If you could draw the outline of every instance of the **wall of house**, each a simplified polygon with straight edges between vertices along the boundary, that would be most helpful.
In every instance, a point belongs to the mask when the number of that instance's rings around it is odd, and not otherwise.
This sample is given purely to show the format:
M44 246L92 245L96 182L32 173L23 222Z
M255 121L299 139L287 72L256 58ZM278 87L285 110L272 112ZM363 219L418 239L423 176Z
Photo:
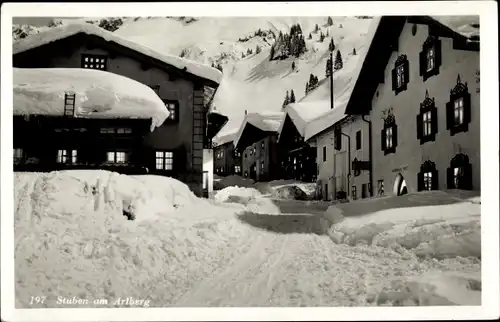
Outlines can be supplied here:
M204 149L203 152L203 173L208 172L208 176L204 176L203 188L207 190L208 194L211 195L213 191L214 177L214 171L213 173L214 165L214 151L211 149Z
M245 149L242 154L242 172L244 177L247 172L249 179L251 176L251 169L254 164L256 165L256 181L268 181L276 179L277 171L279 165L276 139L276 135L270 135L254 143L246 148ZM255 147L255 153L251 153ZM262 161L263 163L263 169L262 166Z
M472 165L473 179L473 189L480 189L480 131L479 120L480 116L479 93L479 83L476 83L476 72L479 72L479 52L459 50L454 50L452 39L440 37L442 48L442 62L439 74L431 77L424 82L420 75L419 62L419 54L422 50L422 45L428 36L428 25L417 24L417 32L415 36L411 32L412 24L406 24L399 38L399 52L393 52L385 69L384 83L379 84L377 91L372 100L373 139L374 194L377 193L377 180L384 180L385 195L393 194L393 187L397 176L400 172L405 179L408 192L417 191L418 187L417 175L423 162L429 160L435 163L439 179L439 189L446 189L446 170L450 165L451 159L457 154L461 152L468 156ZM458 73L463 83L467 82L471 99L471 121L468 132L457 134L452 137L446 127L446 104L449 100L450 90L456 86ZM426 89L430 97L434 97L438 113L438 131L435 142L428 142L422 145L417 138L416 117L419 112L420 104L425 98ZM392 107L398 129L398 140L395 154L385 155L381 148L381 141L380 132L383 127L382 111ZM395 95L392 89L391 71L394 67L395 59L401 54L406 54L409 61L409 81L407 90Z
M335 189L332 188L335 186L334 173L334 138L333 129L320 134L316 139L317 154L316 159L317 166L318 170L318 174L317 179L321 186L322 198L324 200L334 200L335 194ZM326 159L327 160L323 161L323 150L326 146ZM324 186L327 185L327 188Z
M173 150L182 161L179 178L190 186L196 194L201 193L203 161L203 140L205 113L203 103L204 96L203 89L196 85L190 80L179 77L174 78L165 71L152 66L144 70L141 62L115 51L111 54L105 47L87 46L84 37L78 37L75 39L62 41L56 45L52 44L21 54L22 59L14 59L15 67L44 67L81 68L81 54L92 54L107 55L107 71L134 79L146 85L159 85L158 95L161 99L178 101L179 105L178 122L167 122L144 137L145 159L148 164L154 168L154 150ZM65 44L69 45L62 50Z
M215 155L214 162L214 169L216 174L223 176L231 175L235 174L234 165L241 165L241 158L236 157L235 154L234 146L233 142L229 142L215 148L214 157ZM221 152L222 150L223 155L221 159L217 157L219 152ZM239 176L242 173L238 173Z

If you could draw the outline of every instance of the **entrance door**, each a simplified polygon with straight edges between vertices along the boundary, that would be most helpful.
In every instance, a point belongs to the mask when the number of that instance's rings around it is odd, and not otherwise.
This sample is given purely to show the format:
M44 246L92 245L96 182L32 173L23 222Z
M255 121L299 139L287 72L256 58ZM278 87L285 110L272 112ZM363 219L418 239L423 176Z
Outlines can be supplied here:
M256 180L256 164L254 163L250 168L250 178L254 180L255 182Z
M398 173L395 180L393 191L395 195L399 196L407 194L408 192L405 179L404 178L401 173Z
M206 198L210 197L209 196L208 181L209 183L209 172L207 171L203 171L203 196Z

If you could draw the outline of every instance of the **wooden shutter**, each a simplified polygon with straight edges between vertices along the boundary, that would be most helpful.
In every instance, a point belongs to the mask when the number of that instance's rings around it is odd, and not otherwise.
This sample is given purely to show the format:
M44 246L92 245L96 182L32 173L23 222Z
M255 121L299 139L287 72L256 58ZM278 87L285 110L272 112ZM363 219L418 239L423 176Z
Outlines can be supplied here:
M464 124L467 124L471 122L471 98L469 93L464 93L463 99L464 113Z
M392 131L393 131L392 135L393 145L394 148L397 147L398 141L397 130L398 128L396 124L395 123L392 127Z
M462 183L460 188L466 190L472 190L473 187L472 182L472 165L469 163L464 166L464 171L463 176Z
M454 119L453 114L454 102L452 101L446 103L446 118L447 130L451 129L453 127Z
M381 136L380 134L381 140L381 150L384 151L386 150L386 132L384 127L381 131Z
M410 75L409 60L407 59L405 59L404 63L403 61L404 75L404 84L408 84L409 82L409 73Z
M435 43L435 69L437 69L441 66L442 60L442 55L441 40L437 39L436 38L434 45Z
M417 139L421 139L423 135L423 118L422 114L418 114L416 117L417 135Z
M419 62L420 76L424 76L426 72L426 53L424 50L419 53ZM425 81L425 78L424 79Z
M391 76L392 80L392 89L394 92L397 88L397 78L396 69L394 69L396 68L392 69L391 73L392 77Z
M419 172L417 175L417 183L418 189L416 190L420 191L424 190L424 174L423 172Z
M447 168L447 189L455 189L453 177L453 168L449 167L451 168Z
M431 111L431 133L433 134L437 134L438 130L438 117L437 108L433 107Z
M438 171L434 169L435 170L431 171L432 175L431 188L433 190L438 190L439 188L439 182Z

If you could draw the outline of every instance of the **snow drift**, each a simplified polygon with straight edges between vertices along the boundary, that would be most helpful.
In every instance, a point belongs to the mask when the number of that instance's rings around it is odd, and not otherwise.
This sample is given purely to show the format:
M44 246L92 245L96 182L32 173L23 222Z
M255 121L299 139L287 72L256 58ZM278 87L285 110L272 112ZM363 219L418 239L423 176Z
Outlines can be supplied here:
M259 191L253 188L230 186L216 192L214 198L216 202L221 203L240 204L242 210L254 213L275 214L279 214L280 212L279 208L269 199L264 197Z
M352 246L360 243L377 246L395 248L402 252L411 251L415 256L442 259L460 257L472 257L480 259L481 255L480 205L477 197L468 196L455 192L432 191L409 194L404 196L380 198L330 206L325 215L333 224L330 231L330 236L334 242L347 244Z
M250 187L254 184L254 180L235 175L228 175L230 176L223 177L219 177L217 181L214 180L214 190L221 190L227 187L235 186L240 187Z
M151 88L132 79L104 71L88 69L62 68L28 69L14 68L13 91L13 115L41 115L60 116L64 115L65 93L75 94L75 117L90 118L133 118L152 119L151 130L161 125L170 114L162 101Z

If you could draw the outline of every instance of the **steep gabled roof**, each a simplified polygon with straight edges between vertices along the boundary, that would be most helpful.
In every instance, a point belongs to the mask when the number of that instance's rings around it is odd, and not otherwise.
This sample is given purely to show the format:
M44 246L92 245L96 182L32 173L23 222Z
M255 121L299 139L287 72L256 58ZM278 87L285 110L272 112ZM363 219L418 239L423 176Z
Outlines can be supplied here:
M255 127L264 132L275 132L277 133L280 126L284 119L285 113L283 112L277 112L273 113L269 112L270 113L251 113L247 114L234 138L234 146L237 146L240 140L244 130L247 125L251 125Z
M307 123L318 117L323 115L330 110L330 102L325 100L321 101L303 102L289 104L286 108L285 112L289 117L292 122L301 136L304 137L305 135ZM285 122L282 122L278 130L278 140L281 135Z
M430 28L429 32L435 35L452 38L454 42L454 47L473 50L479 50L479 16L383 16L378 24L372 41L368 49L350 98L345 109L345 114L367 114L371 109L371 101L378 85L381 81L383 77L383 73L391 56L393 51L397 48L400 35L406 22L413 23L427 24Z
M130 49L141 54L157 60L193 75L206 81L216 87L220 82L222 78L222 74L219 70L203 64L172 55L159 53L148 47L135 43L106 30L89 23L72 23L64 26L52 28L40 33L31 35L13 43L13 55L15 55L47 44L79 34L83 34L92 35L126 48Z

